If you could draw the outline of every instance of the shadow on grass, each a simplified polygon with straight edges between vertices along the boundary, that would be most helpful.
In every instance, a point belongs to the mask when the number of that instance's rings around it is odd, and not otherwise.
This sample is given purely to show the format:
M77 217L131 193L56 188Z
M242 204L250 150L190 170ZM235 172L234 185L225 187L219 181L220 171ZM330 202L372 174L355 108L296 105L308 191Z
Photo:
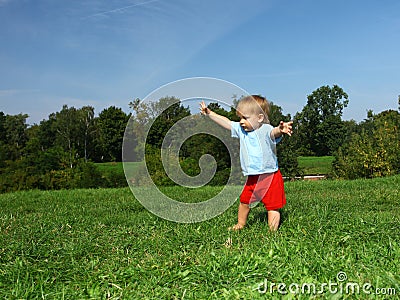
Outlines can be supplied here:
M253 212L254 214L253 218L250 219L248 223L250 225L259 223L263 223L267 224L268 222L268 216L267 212L264 207L263 208ZM289 212L285 209L280 209L281 217L279 226L283 226L282 225L288 217Z

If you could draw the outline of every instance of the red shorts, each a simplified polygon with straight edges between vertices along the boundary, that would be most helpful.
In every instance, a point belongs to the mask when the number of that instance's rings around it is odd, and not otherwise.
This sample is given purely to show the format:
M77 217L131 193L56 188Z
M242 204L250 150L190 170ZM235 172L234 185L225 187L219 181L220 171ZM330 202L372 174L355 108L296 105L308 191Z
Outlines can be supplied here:
M286 200L284 189L284 184L280 169L274 173L263 174L257 175L249 175L243 190L240 196L240 202L244 204L252 204L261 201L264 205L267 210L277 210L285 206Z

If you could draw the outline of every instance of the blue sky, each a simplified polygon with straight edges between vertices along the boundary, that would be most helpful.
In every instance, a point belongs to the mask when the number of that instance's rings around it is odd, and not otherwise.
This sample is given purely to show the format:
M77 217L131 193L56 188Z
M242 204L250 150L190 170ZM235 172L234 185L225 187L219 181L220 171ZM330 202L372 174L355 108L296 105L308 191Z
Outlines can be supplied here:
M0 0L0 110L8 114L28 113L30 125L39 122L53 112L61 110L63 104L78 107L93 105L97 113L113 104L129 112L128 102L136 98L143 98L164 84L188 77L213 77L228 81L251 93L263 95L282 107L284 112L294 114L306 104L306 97L320 86L337 84L348 93L350 102L344 113L344 119L364 120L368 108L377 112L387 109L397 109L397 98L400 93L400 0L369 1L253 0L210 1L190 0L112 0L108 1L12 0Z

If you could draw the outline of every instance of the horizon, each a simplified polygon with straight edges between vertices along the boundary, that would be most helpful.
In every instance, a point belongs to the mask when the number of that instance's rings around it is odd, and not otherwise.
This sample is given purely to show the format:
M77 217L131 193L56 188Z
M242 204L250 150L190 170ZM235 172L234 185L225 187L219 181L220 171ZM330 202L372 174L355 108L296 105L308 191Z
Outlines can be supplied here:
M191 115L201 114L198 111L198 99L195 100L191 99L187 99L181 102L182 106L189 109ZM25 123L29 126L40 125L41 122L49 119L50 114L60 112L63 106L61 106L59 110L52 112L47 116L38 121L33 123L29 122L30 117L28 113L21 112L16 114L11 114L13 115L24 114L28 114L27 123ZM121 110L128 115L132 113L132 109L124 110L123 108L116 105L111 105L98 111L94 106L95 117L98 117L100 113L104 110L109 108L113 106ZM347 108L345 107L343 110L342 121L354 121L359 124L367 119L368 109L365 112L365 117L360 120L356 120L352 118L346 120L343 116ZM225 101L217 101L206 99L205 98L207 106L210 103L218 103L223 109L227 110L229 105L221 105ZM282 108L283 115L290 115L292 120L296 113L301 112L301 110L293 113L287 112ZM398 111L398 109L393 108L389 108L381 111L373 111L374 114L378 114L385 111L392 110ZM69 106L68 104L68 108L75 107L73 108L79 109L86 105L78 107L73 105ZM272 101L271 102L275 105L279 105ZM174 95L170 97L175 97Z

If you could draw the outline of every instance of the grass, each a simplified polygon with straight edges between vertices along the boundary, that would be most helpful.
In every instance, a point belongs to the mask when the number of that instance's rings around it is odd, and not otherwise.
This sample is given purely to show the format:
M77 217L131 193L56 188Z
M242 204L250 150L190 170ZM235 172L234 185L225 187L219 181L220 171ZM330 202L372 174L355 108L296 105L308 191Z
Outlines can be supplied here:
M127 178L135 178L138 169L142 167L145 163L137 162L127 162L124 164L121 162L109 162L105 163L96 163L96 167L101 174L107 181L111 183L108 187L123 187L127 186L125 174L129 177ZM126 169L124 174L124 167Z
M331 173L332 169L332 163L335 157L331 156L323 156L321 157L299 157L298 160L299 166L303 171L305 176L306 175L326 175Z
M0 297L11 299L43 298L48 299L231 299L266 299L282 297L277 288L278 284L315 284L318 288L324 283L340 283L336 277L339 272L345 272L347 276L345 283L370 284L373 288L393 288L400 294L400 239L400 176L372 180L299 182L286 183L288 205L283 209L283 223L279 231L273 234L267 231L265 210L260 205L251 211L247 228L239 232L230 232L226 229L235 223L237 208L236 204L221 215L206 222L191 224L177 224L158 218L147 211L136 201L128 188L118 189L19 192L0 195ZM187 196L205 200L219 189L208 187L194 190L171 187L162 190L167 194L181 200ZM366 299L367 294L333 294L326 288L324 293L313 297L339 299L337 298ZM276 284L273 293L259 293L265 284ZM312 295L299 293L295 299L309 299ZM382 299L378 296L369 295L370 298ZM290 292L285 298L294 298Z
M112 171L117 172L123 172L123 163L121 162L108 162L106 163L96 163L97 168L102 172Z
M123 174L124 172L124 167L122 162L109 162L105 163L96 163L96 165L99 171L103 173L119 173ZM125 166L129 172L133 172L137 170L143 163L139 162L125 162L126 166Z
M299 166L303 171L305 175L325 175L331 173L332 163L335 157L331 156L316 157L311 156L307 157L299 157L298 160ZM108 174L123 173L124 171L122 162L111 162L107 163L97 163L96 165L101 173ZM127 171L131 173L136 171L140 167L142 163L138 162L127 163Z

